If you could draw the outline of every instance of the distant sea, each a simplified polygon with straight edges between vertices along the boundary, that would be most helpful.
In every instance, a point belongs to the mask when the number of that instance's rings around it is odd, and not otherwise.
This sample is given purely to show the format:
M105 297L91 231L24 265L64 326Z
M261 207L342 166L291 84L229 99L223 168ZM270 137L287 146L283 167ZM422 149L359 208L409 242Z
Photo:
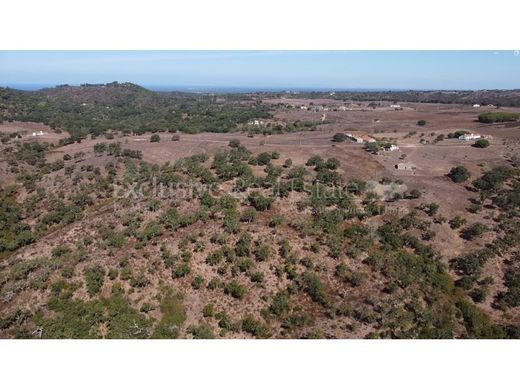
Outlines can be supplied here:
M389 89L372 89L350 88L340 88L336 89L320 87L291 88L289 87L237 87L213 86L159 85L154 85L138 84L150 90L160 92L172 92L176 91L180 92L203 93L237 93L260 92L329 92L333 91L338 92L342 91L359 92L370 92L389 91ZM10 84L0 83L0 87L7 87L20 90L29 91L34 91L46 88L53 88L57 84L50 84L38 83L26 84L18 83ZM394 91L400 91L396 89L391 89ZM68 84L73 86L76 84Z

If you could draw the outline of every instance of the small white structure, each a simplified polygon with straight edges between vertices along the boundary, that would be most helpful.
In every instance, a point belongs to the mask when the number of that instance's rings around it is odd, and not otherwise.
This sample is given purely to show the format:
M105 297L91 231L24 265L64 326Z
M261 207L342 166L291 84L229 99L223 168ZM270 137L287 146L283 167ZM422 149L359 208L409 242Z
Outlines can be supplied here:
M307 106L302 105L300 108L300 110L305 110L306 111L308 109Z
M464 134L460 136L459 135L459 140L467 141L472 140L474 140L482 138L482 136L477 134L469 133L471 134Z
M347 107L345 106L340 106L337 108L341 111L346 111L347 109Z
M399 150L399 147L397 145L391 144L389 147L385 148L385 151L391 152L394 151Z
M400 108L402 107L398 104L393 104L389 106L391 107L389 108L395 108L393 109Z
M259 126L264 124L264 122L260 120L252 120L254 121L250 121L249 124L250 125Z
M479 108L480 106L480 104L473 104L473 108Z
M417 167L413 164L409 163L399 163L395 165L395 168L399 170L411 171L415 171Z
M33 131L32 136L43 136L44 134L44 132L40 130L39 132L34 132Z

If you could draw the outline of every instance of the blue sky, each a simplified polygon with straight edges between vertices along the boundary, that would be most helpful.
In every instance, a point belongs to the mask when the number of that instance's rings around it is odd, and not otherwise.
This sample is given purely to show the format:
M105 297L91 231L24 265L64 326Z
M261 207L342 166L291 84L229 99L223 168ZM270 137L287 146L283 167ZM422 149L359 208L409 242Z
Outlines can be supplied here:
M127 81L150 87L214 87L304 89L499 89L520 88L520 57L511 51L0 51L0 85L17 86L24 84L52 85L59 84L102 83L114 81Z

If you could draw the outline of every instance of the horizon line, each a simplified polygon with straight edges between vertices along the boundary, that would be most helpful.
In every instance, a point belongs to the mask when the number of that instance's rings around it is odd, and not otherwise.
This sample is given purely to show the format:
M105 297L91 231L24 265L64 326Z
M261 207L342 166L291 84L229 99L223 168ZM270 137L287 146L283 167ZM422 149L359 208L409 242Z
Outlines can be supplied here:
M375 88L353 87L339 87L333 88L329 86L303 86L299 87L279 86L244 86L222 85L218 86L204 85L196 85L154 84L138 83L126 81L114 81L94 83L90 82L80 83L0 83L0 88L6 88L29 92L36 92L48 88L54 88L66 86L75 87L105 85L114 83L123 84L132 84L154 92L191 92L189 91L198 92L204 91L213 92L239 91L248 92L387 92L405 92L409 91L416 92L466 92L489 91L513 91L520 90L520 88L467 88L463 89L455 88L391 88L379 87Z

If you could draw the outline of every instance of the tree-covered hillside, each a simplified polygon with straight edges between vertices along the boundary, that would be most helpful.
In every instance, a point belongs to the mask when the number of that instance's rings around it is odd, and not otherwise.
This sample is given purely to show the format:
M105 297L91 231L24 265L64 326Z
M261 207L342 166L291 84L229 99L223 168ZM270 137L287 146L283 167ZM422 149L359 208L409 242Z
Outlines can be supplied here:
M154 92L130 83L119 83L115 82L104 85L84 85L77 87L65 85L33 92L22 91L5 88L0 88L0 121L13 120L39 122L47 124L56 130L66 130L75 138L80 138L88 134L101 134L109 130L118 130L126 132L143 133L147 131L178 130L189 133L208 132L228 132L254 118L267 118L271 116L268 107L254 101L231 95L220 98L210 94L164 93Z

